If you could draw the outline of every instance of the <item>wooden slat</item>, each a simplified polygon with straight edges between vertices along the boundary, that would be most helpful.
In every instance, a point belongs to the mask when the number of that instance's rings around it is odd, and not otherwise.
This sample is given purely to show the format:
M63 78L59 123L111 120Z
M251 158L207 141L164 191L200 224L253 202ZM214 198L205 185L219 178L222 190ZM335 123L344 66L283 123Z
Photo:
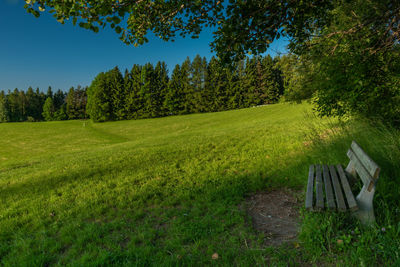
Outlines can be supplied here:
M361 162L355 154L352 149L349 149L347 153L347 155L353 163L356 170L358 174L362 180L364 184L368 185L372 182L374 182L374 180L370 174L365 168Z
M305 205L306 209L311 210L312 210L313 206L313 199L314 181L314 166L312 165L310 165L309 170L308 182L307 186L306 201Z
M324 207L324 200L322 184L321 170L321 166L320 165L316 165L316 208L319 209L323 209Z
M377 179L379 176L380 169L378 165L372 160L358 144L354 141L353 141L351 145L351 149L352 149L354 153L368 172L372 177L373 179Z
M340 164L336 166L338 171L341 182L347 201L348 206L351 211L353 211L358 210L358 206L356 202L345 173L341 165Z
M337 205L339 211L346 211L346 206L343 194L341 189L340 182L339 182L335 168L333 165L330 165L329 168L331 177L336 199Z
M329 173L328 167L327 165L323 165L323 174L325 187L325 191L327 202L327 207L330 209L335 209L336 207L335 201L333 193L332 185L331 180Z

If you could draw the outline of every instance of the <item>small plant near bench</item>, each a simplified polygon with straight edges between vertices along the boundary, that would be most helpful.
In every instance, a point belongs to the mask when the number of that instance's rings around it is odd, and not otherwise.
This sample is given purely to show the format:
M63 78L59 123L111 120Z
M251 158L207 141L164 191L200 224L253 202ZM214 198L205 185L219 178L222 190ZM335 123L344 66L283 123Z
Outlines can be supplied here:
M337 210L343 212L348 210L364 224L371 225L375 223L375 219L373 207L373 199L375 191L375 186L379 176L380 168L364 151L354 140L346 155L350 158L350 162L344 170L341 165L310 165L309 172L305 206L307 210L319 211L325 208L333 210ZM355 199L348 181L349 177L355 178L358 176L363 181L363 187Z

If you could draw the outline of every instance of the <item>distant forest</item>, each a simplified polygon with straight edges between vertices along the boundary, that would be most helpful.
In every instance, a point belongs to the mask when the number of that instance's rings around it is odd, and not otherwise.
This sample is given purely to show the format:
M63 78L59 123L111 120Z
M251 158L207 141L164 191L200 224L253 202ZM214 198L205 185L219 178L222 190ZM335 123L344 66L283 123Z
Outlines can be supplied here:
M180 65L176 65L169 77L167 66L164 62L159 62L154 66L149 63L142 66L135 64L130 71L126 69L124 75L117 67L107 72L103 72L97 75L89 87L72 87L67 94L60 90L53 92L50 86L46 94L38 89L34 90L30 87L26 92L18 89L6 92L0 91L0 122L43 121L78 119L90 118L94 121L103 121L148 118L160 117L172 115L220 111L276 103L286 91L289 98L293 82L299 83L292 76L288 80L288 73L292 73L297 61L294 56L274 57L268 56L257 56L243 60L229 67L224 66L214 56L209 62L203 57L197 55L192 61L188 58ZM300 97L307 98L307 94ZM303 95L305 90L300 90Z

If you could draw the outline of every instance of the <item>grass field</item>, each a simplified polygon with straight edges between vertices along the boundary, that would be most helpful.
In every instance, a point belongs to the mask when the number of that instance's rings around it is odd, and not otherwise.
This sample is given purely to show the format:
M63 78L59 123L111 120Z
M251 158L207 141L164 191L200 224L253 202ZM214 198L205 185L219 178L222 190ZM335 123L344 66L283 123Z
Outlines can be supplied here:
M377 264L400 265L400 161L400 134L396 131L353 120L346 122L318 118L312 115L310 105L277 104L268 106L217 113L188 115L155 119L94 124L88 121L78 121L0 124L0 265L13 266L73 265L84 266L113 264L135 266L218 265L237 266L300 264L304 263L372 266ZM254 231L245 212L240 205L245 197L257 191L286 187L304 190L309 163L347 163L346 151L354 138L383 169L375 198L377 227L365 228L346 214L327 213L313 214L303 212L299 245L289 244L275 248L262 248L262 235ZM218 260L211 259L212 253L218 253Z

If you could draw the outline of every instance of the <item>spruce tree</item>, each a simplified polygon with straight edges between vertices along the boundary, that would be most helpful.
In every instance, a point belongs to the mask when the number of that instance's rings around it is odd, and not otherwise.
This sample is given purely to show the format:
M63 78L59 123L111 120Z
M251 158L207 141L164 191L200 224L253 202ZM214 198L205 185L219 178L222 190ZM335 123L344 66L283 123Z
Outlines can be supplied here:
M208 70L206 86L206 91L204 95L208 100L208 111L221 111L227 109L228 97L228 93L227 95L229 84L228 77L229 69L225 68L214 56L210 61L208 66Z
M114 118L117 120L121 120L126 119L127 115L126 114L125 104L126 94L124 84L124 80L122 75L118 67L116 67L110 71L107 76L108 80L108 86L110 87L112 98L112 103L111 103L113 111Z
M154 95L153 95L155 83L154 82L154 68L152 64L148 63L143 66L141 73L141 88L139 92L139 98L143 105L141 110L139 110L139 117L142 118L150 118L154 116L156 107L155 106Z
M259 101L259 95L257 79L257 58L250 58L252 59L247 58L246 60L245 73L245 77L243 81L243 87L244 87L246 91L245 96L245 107L250 107L256 105L258 105Z
M229 108L231 108L236 109L245 107L245 97L246 93L245 88L243 85L244 79L246 78L245 71L245 60L241 60L235 64L234 72L234 76L235 78L230 82L229 86L232 92L229 101Z
M167 108L164 105L165 100L167 92L168 85L169 79L168 74L168 70L165 62L158 62L154 70L154 81L155 83L153 96L155 105L156 106L155 115L157 117L161 116L165 116L168 112Z
M66 101L66 94L62 91L59 88L56 93L53 94L53 99L54 105L56 110L59 110L61 107Z
M29 87L26 94L27 106L26 110L27 118L30 121L37 121L41 120L41 113L42 111L41 104L39 96L33 91L32 87Z
M0 94L0 123L9 121L8 116L8 108L7 99L5 94L4 91L1 91Z
M75 95L75 91L74 87L71 87L68 92L68 93L66 97L66 112L69 120L77 119L77 113L75 109L76 103L75 105L75 100L76 96Z
M191 64L190 75L190 87L191 91L190 92L191 96L190 100L191 112L201 112L205 111L205 107L202 100L202 94L205 86L205 82L207 71L207 62L205 58L201 58L198 54L196 56Z
M50 121L54 120L55 107L54 106L53 99L50 97L48 97L45 102L43 108L43 112L42 114L44 118L46 121Z
M183 108L182 113L184 114L188 114L193 112L194 108L193 93L194 89L190 83L191 62L189 57L187 57L185 61L182 64L180 68L180 82L183 93L185 97L183 103Z
M51 86L49 86L46 94L46 99L47 101L47 98L50 98L48 97L53 98L53 92Z
M127 93L127 97L125 103L125 108L127 115L127 119L134 119L139 118L139 111L143 109L143 104L142 100L139 95L141 88L141 77L142 67L135 64L132 68L130 72L125 74L124 83L125 89Z
M111 120L115 117L113 116L112 103L112 93L107 83L107 73L103 73L98 74L95 78L90 86L87 91L87 104L86 109L88 114L93 121L98 122L102 122Z
M185 96L183 90L181 79L181 74L180 65L177 64L174 69L170 80L168 84L168 86L166 96L164 101L164 105L168 111L167 115L171 115L182 114L184 109L184 105Z
M262 101L262 104L268 104L275 103L279 100L280 94L279 80L278 82L277 78L278 78L276 74L275 65L271 56L268 55L262 59L262 79L260 88L263 90L261 97Z

